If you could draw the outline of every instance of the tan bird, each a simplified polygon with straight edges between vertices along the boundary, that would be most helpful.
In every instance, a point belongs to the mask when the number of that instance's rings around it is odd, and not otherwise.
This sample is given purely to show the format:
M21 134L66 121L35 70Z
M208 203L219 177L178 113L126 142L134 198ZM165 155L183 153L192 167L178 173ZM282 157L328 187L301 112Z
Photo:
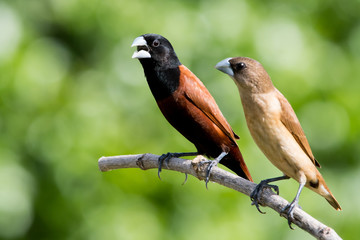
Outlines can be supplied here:
M255 142L265 155L279 170L283 172L284 176L263 180L259 184L251 195L251 199L261 213L258 204L258 195L264 187L270 187L274 189L278 192L277 186L267 184L275 181L292 178L300 183L295 199L282 210L287 216L289 225L291 228L291 217L293 220L293 210L299 200L299 196L304 186L321 195L337 210L341 210L340 205L330 191L320 173L316 168L321 166L314 157L306 137L292 107L285 97L275 88L269 76L261 64L255 60L243 57L227 58L214 66L219 70L229 75L235 82L238 87L248 127L251 134Z

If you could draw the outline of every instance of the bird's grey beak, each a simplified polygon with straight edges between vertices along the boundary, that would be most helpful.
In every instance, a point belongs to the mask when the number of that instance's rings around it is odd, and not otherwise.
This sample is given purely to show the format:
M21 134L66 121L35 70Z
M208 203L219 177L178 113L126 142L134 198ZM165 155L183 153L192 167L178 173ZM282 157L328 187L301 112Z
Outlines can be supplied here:
M149 48L148 47L147 42L143 36L142 36L135 38L135 39L132 44L131 47L137 47L137 49L132 56L132 58L142 59L145 58L151 58L151 56L149 52Z
M229 62L229 60L232 58L227 58L217 63L215 67L216 69L225 73L231 76L232 78L234 75L234 73Z

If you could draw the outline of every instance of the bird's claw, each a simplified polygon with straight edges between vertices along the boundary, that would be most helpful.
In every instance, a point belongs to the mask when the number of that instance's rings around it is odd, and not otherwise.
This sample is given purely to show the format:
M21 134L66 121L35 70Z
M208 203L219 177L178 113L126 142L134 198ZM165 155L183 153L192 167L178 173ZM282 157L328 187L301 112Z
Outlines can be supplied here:
M286 215L287 221L288 219L288 224L290 228L290 229L294 230L295 229L291 226L292 222L292 219L294 219L293 213L294 211L294 207L296 206L296 202L293 202L289 204L282 209L280 215L282 214Z
M251 193L250 198L252 202L251 205L255 205L258 211L262 214L266 214L267 213L260 210L259 201L258 196L259 198L259 193L262 191L257 189L259 188L257 188Z
M210 162L206 172L206 178L205 183L207 190L208 188L208 183L210 178L210 174L213 167L217 165L217 161L208 161Z
M256 187L252 193L250 194L250 198L252 202L251 205L255 205L257 209L261 214L263 214L267 213L260 210L259 201L259 196L262 191L264 188L268 188L272 189L277 193L275 194L279 195L279 190L278 186L269 184L265 181L261 181Z
M209 181L210 176L210 172L214 165L217 165L213 163L215 162L214 161L208 160L201 160L203 161L199 162L200 165L209 164L209 166L207 167L205 179L205 184L207 189L208 189L207 185Z
M258 211L262 214L266 214L266 212L261 211L260 208L258 201L259 200L252 200L252 201L251 205L255 205Z
M161 173L163 163L165 162L165 166L168 167L169 160L174 157L177 157L177 154L173 153L169 153L171 152L164 154L162 154L158 159L158 176L161 181L160 173Z
M168 165L171 158L177 158L183 156L191 156L195 154L197 154L197 152L185 153L173 153L169 152L165 154L162 154L158 159L158 176L161 181L160 173L161 173L163 163L165 163L166 168L168 168ZM187 181L188 177L186 173L185 174L185 179L183 183L181 184L184 185Z
M183 185L187 182L188 176L186 172L185 174L185 179L183 183L181 184Z

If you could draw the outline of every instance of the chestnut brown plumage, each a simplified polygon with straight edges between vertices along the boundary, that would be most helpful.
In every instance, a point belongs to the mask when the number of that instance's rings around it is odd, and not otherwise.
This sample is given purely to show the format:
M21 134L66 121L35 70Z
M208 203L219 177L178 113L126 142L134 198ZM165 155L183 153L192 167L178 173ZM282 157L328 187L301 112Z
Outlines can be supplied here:
M324 197L337 211L342 209L328 188L322 176L316 167L320 167L320 165L314 157L306 137L292 107L285 97L275 88L268 74L260 63L252 59L243 57L237 57L223 60L216 65L217 69L229 75L235 82L238 87L248 127L253 138L258 146L269 160L280 170L283 172L284 176L265 180L261 182L251 196L254 203L261 213L258 204L258 194L264 186L271 187L278 191L276 185L268 185L268 183L284 179L292 178L299 182L299 188L295 199L283 210L287 215L292 217L293 209L298 202L299 196L303 187L305 186ZM290 218L288 217L290 227Z
M187 139L195 145L197 152L187 153L172 153L164 154L159 160L159 173L161 170L161 165L163 160L167 161L172 157L195 155L201 154L216 159L210 165L209 170L221 160L221 163L233 171L240 176L251 181L252 179L248 169L244 161L236 142L237 137L224 117L214 99L201 81L187 68L181 64L172 46L168 40L161 36L156 34L145 34L135 39L132 45L137 47L133 57L139 59L144 71L150 89L161 111L170 124L182 134Z

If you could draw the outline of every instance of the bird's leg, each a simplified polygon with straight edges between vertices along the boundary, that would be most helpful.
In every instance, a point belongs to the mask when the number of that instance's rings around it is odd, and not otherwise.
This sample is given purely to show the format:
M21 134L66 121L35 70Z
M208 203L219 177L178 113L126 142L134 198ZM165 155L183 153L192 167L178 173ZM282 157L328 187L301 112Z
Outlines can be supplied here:
M213 167L217 165L228 153L226 152L222 152L218 157L211 161L210 162L210 163L207 169L206 176L206 188L208 189L207 185L209 181L210 175L210 173Z
M251 205L255 205L257 209L260 213L265 214L265 212L262 212L259 207L259 195L263 189L264 188L269 188L274 189L278 196L279 192L279 190L278 186L268 184L268 183L291 178L285 175L284 176L267 179L263 180L258 184L254 190L250 195L250 198L252 202Z
M168 165L169 161L171 158L175 158L187 156L195 156L200 154L197 152L179 153L173 153L167 152L169 153L163 154L158 158L158 176L161 181L160 172L161 172L163 163L165 162L166 166ZM187 178L187 173L186 176L185 180L183 184L186 182Z
M288 224L291 229L293 229L291 225L291 219L295 218L293 216L294 207L297 205L298 205L299 197L302 190L305 185L305 183L300 183L296 196L292 202L282 209L281 213L287 214L286 215L288 222Z

